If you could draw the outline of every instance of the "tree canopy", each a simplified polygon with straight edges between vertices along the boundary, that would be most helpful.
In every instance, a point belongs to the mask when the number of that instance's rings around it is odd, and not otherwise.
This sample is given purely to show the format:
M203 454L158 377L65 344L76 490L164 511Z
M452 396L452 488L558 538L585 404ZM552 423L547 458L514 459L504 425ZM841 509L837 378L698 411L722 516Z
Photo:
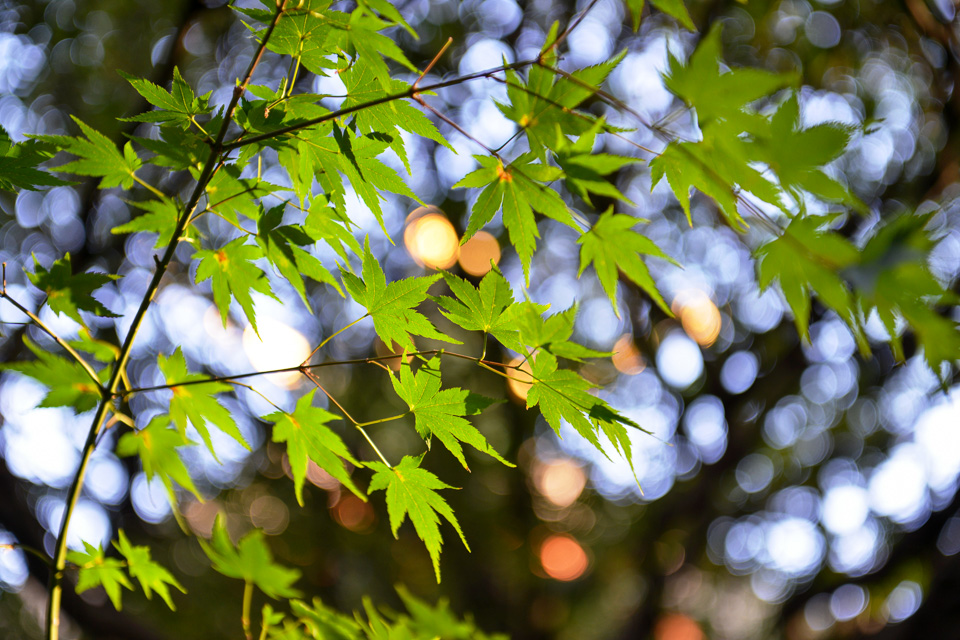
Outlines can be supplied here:
M951 3L593 1L564 3L273 0L158 3L68 0L0 5L0 205L3 209L0 368L0 631L18 637L164 638L187 634L280 638L686 638L947 637L958 623L960 438L958 297L957 20Z

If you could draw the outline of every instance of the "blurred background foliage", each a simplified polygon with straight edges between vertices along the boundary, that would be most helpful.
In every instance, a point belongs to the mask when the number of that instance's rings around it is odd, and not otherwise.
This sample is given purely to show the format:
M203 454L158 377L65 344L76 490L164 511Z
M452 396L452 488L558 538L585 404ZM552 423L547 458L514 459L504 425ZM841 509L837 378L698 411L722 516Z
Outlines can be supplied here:
M642 231L685 267L650 263L676 319L669 319L635 288L621 285L618 319L593 276L577 280L573 233L543 220L543 250L534 258L532 298L561 310L580 299L577 337L589 346L618 352L611 364L585 368L613 404L657 435L634 439L642 495L625 464L604 459L553 432L522 405L523 390L467 367L448 375L464 387L508 401L482 415L477 425L519 470L468 456L473 473L465 473L451 456L431 455L430 468L463 489L448 496L473 550L450 543L443 553L443 584L436 586L428 555L410 529L392 539L380 497L365 505L318 469L311 470L304 508L297 507L282 450L264 440L264 403L245 391L226 401L255 449L252 454L223 442L222 467L198 449L188 461L207 502L182 505L189 527L206 536L220 510L233 534L263 527L277 559L304 571L298 588L344 611L359 608L363 594L399 609L395 583L428 600L449 597L454 611L472 612L482 628L520 638L731 638L953 638L960 623L960 391L951 383L946 393L907 340L905 364L896 365L876 317L866 326L876 354L864 360L844 323L815 303L810 345L801 343L779 293L758 291L752 250L767 238L759 227L740 236L720 221L711 202L695 197L691 230L665 184L651 191L647 165L624 167L615 182L636 205L627 212L651 221ZM960 266L960 99L956 95L960 26L952 0L687 1L700 32L721 21L727 62L801 74L803 124L835 120L867 128L832 169L870 207L870 215L843 214L841 229L857 242L882 218L903 211L935 212L931 270L954 291ZM148 131L116 120L147 108L117 70L167 84L176 64L190 83L221 105L251 56L250 33L224 1L71 0L0 2L0 124L18 141L27 133L73 133L72 114L117 140ZM118 614L101 591L66 596L67 637L151 638L238 636L241 586L213 572L195 540L180 534L162 494L134 464L111 454L113 434L95 455L70 538L107 542L120 527L173 571L189 592L170 615L160 601L129 595ZM130 366L135 379L157 379L151 355L181 346L194 367L218 374L300 363L302 351L360 314L327 289L313 289L314 317L289 289L283 303L257 302L265 344L233 322L224 331L210 300L189 287L191 274L173 270ZM21 300L41 301L19 272L33 253L47 263L70 250L74 264L123 274L103 301L117 310L135 304L152 267L152 236L110 234L134 214L114 191L97 192L91 181L42 193L0 194L0 257L10 265L9 286ZM413 139L411 187L434 211L398 198L385 202L385 224L398 245L392 250L358 200L351 211L370 234L390 279L438 266L479 275L492 257L514 283L521 269L497 223L457 255L455 245L470 204L450 186L475 166L469 155L482 149L443 123L438 123L460 154ZM0 383L0 543L17 541L50 551L88 420L59 409L35 409L43 390L24 378L4 373ZM535 56L552 21L566 23L581 6L573 2L494 0L461 2L397 2L420 39L398 29L393 35L421 69L451 36L455 45L431 73L438 79ZM625 47L628 56L609 82L609 91L651 122L682 133L690 117L660 83L669 51L685 57L700 38L654 10L633 35L619 0L601 0L571 35L562 65L573 68L606 60ZM47 569L31 556L0 551L0 636L38 638ZM504 94L503 85L487 80L444 89L431 103L488 146L512 145L515 128L487 98ZM358 419L374 419L400 406L384 375L373 367L337 367L318 374ZM336 358L388 352L362 324L333 344ZM388 423L374 437L393 458L414 450L413 434ZM274 399L289 400L307 390L299 379L272 378L260 384ZM17 357L25 328L4 323L0 343L3 361ZM302 75L297 89L336 96L339 80ZM286 73L285 63L268 56L256 79L264 85ZM637 122L596 102L590 109L632 129ZM664 141L642 127L629 138L658 151ZM165 397L136 396L132 408L147 413ZM43 318L68 333L77 327L48 313ZM628 154L632 148L608 138L606 149ZM283 184L282 171L266 166L266 179ZM97 318L93 324L109 336L113 321ZM0 321L21 319L4 302Z

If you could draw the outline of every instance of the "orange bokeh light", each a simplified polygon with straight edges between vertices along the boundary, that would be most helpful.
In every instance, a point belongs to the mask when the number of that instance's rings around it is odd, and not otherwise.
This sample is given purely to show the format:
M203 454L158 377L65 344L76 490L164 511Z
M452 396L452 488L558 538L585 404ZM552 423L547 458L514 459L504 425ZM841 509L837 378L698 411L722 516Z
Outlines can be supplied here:
M612 362L617 370L622 373L629 375L634 375L638 374L644 370L645 364L642 355L635 345L631 334L624 334L618 339L613 348Z
M689 617L682 614L669 614L659 620L654 630L654 640L704 640L705 636L698 623Z
M484 231L479 231L464 244L460 248L459 262L462 269L467 273L474 276L484 276L491 268L491 262L498 265L501 255L499 241L492 235Z
M431 207L432 212L417 216L419 209L408 217L408 224L404 233L404 243L409 253L418 263L430 268L439 269L447 269L456 263L459 253L459 239L453 226L447 218L436 207Z
M510 377L507 381L509 391L519 400L526 400L528 392L532 386L532 374L529 360L517 356L509 362L511 368L504 369ZM520 366L519 370L511 367ZM531 382L524 382L529 378Z
M550 502L557 507L562 508L568 507L576 501L584 489L586 482L586 475L582 467L571 459L562 459L538 464L534 472L534 481L538 491Z
M582 576L590 564L586 553L580 544L571 536L563 534L554 534L545 539L540 547L539 553L541 564L545 573L551 578L562 581L572 581Z
M361 500L352 494L347 494L333 507L333 514L338 523L347 529L356 533L364 533L370 530L375 521L375 514L370 504Z
M707 294L697 289L691 289L679 293L675 298L671 308L680 320L683 328L687 335L702 346L710 346L715 342L720 333L722 321L720 311Z

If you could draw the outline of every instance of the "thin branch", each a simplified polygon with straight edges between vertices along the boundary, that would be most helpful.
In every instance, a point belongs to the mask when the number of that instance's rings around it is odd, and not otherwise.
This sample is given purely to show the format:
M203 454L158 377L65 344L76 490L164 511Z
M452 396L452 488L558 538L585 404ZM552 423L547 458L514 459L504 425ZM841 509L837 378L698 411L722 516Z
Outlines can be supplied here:
M359 424L336 399L336 398L325 389L316 376L311 372L307 370L303 370L302 373L306 377L320 390L324 393L327 397L344 415L353 425Z
M449 36L446 42L413 84L412 89L416 90L423 78L428 74L443 55L453 42L453 38Z
M505 85L522 91L569 115L594 123L590 116L574 109L569 108L526 87L508 80L497 77L493 77L492 79ZM603 131L607 135L611 135L641 150L654 156L660 155L659 153L632 140L615 131ZM521 127L517 135L525 131L526 127ZM546 111L545 107L534 119Z
M542 60L543 56L555 49L568 37L573 30L575 30L586 16L600 0L592 0L586 8L570 22L564 31L558 35L557 39L548 46L545 46L538 59L538 62Z
M79 466L67 494L66 503L55 547L46 615L47 640L59 640L59 635L63 572L66 565L67 545L67 533L80 496L86 471L109 409L123 377L123 372L132 353L132 347L150 305L159 288L160 283L186 229L193 212L196 208L207 184L219 162L223 149L222 144L240 99L261 59L268 40L284 12L286 0L278 0L276 12L254 56L240 85L235 88L231 102L226 109L217 138L202 169L193 192L180 217L162 258L157 260L157 268L134 317L109 380L104 398L98 406L81 453Z
M306 374L309 370L339 366L366 364L381 366L381 362L394 359L403 358L404 354L388 354L388 355L365 358L331 361L258 371L254 371L231 375L210 377L147 387L136 387L117 392L113 395L120 397L124 397L138 393L166 390L180 387L219 382L238 384L237 380L268 375L299 372ZM508 369L521 370L520 366L475 357L443 349L432 349L405 354L408 357L413 357L437 355L454 357L485 365L502 367Z
M420 104L440 119L486 151L487 153L501 161L503 164L503 159L497 151L492 149L468 132L453 120L435 108L425 102L422 97L418 95L414 99Z
M32 312L7 293L6 286L6 263L2 263L2 270L3 274L2 281L2 288L0 288L0 298L7 300L30 319L34 324L49 336L71 356L85 371L103 397L108 396L107 391L101 383L96 372L88 362L68 343L60 337Z
M457 85L473 80L492 77L496 74L509 70L518 69L537 64L537 60L533 59L517 62L443 81L419 88L412 87L400 93L387 95L380 98L348 107L314 118L295 123L272 131L247 138L239 139L223 145L223 150L228 152L238 148L272 139L307 128L322 124L371 107L402 99L412 98L417 94Z
M32 555L39 559L48 566L52 568L52 560L44 553L28 545L17 543L7 543L5 544L0 544L0 551L10 550L14 550L18 549L24 552Z
M253 636L251 628L251 608L253 593L253 582L246 579L244 586L241 617L241 622L246 640L252 640Z
M320 349L331 341L335 337L357 324L365 318L369 316L369 313L364 315L347 325L326 338L309 354L301 364L301 367L307 364L310 360Z

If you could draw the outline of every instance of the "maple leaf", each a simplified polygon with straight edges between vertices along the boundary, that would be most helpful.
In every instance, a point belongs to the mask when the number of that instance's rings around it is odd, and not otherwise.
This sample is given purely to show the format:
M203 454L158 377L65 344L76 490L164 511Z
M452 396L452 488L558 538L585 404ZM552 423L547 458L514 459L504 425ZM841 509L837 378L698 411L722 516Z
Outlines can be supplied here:
M39 408L69 406L82 413L95 407L102 399L101 389L95 384L86 371L78 362L60 357L41 348L24 335L23 342L36 356L36 360L24 362L0 363L0 369L11 370L32 378L50 389L38 406ZM99 373L101 385L110 371L105 370Z
M325 606L319 598L314 598L311 604L296 600L290 601L291 612L297 619L298 625L305 627L309 634L308 638L317 638L325 640L363 640L359 634L361 629L357 621L329 607ZM298 639L304 637L299 631L290 640ZM392 640L414 640L410 639L396 638Z
M36 140L28 140L20 143L14 144L5 129L0 125L0 190L16 191L20 189L35 191L42 187L67 185L68 183L39 168L39 164L51 158L54 154L53 146L47 143Z
M794 73L780 74L754 68L738 68L721 73L722 25L718 21L701 41L686 63L681 63L673 54L668 54L668 70L663 76L665 86L696 110L701 125L716 119L742 119L743 109L748 105L780 89L799 84L799 77Z
M685 28L691 31L697 31L687 9L682 0L650 0L651 4L664 13L674 18ZM640 26L641 18L645 3L645 0L626 0L627 7L631 15L633 32L637 32Z
M559 166L563 171L564 183L571 192L580 197L588 204L593 206L590 197L591 193L632 204L606 177L629 165L641 162L638 158L593 152L597 134L603 130L604 123L601 117L589 130L585 132L572 144L561 135L555 148L555 157Z
M469 240L475 233L492 220L498 210L502 210L503 222L509 233L510 240L520 258L526 280L529 285L529 268L539 235L534 214L534 210L571 227L579 232L579 228L560 196L545 184L562 177L562 171L555 167L533 162L536 158L532 152L516 158L509 166L503 166L499 159L480 156L474 156L481 166L456 183L452 188L461 188L486 186L474 203L467 228L461 240L461 245Z
M250 178L240 178L241 170L235 165L227 165L215 174L207 185L205 190L208 201L207 208L235 225L238 223L237 213L252 220L258 220L262 213L262 207L257 200L282 188L258 177Z
M569 424L609 460L609 456L599 440L599 433L603 432L616 450L621 452L633 471L632 447L626 428L628 426L645 431L638 424L614 411L608 404L587 392L595 386L570 369L558 369L556 357L552 353L540 351L531 363L531 373L532 385L528 392L526 401L527 409L538 406L548 425L559 435L563 421Z
M493 336L505 346L516 351L520 351L515 320L516 309L510 284L498 269L494 268L487 273L476 288L465 280L447 272L443 272L443 278L457 299L446 296L438 296L431 298L440 305L442 314L457 325L468 331L482 331Z
M415 348L411 335L416 335L458 344L460 342L437 331L427 318L414 309L427 298L427 288L442 276L438 275L405 279L387 284L383 270L369 248L369 240L366 241L363 256L362 279L341 267L341 274L346 288L355 301L367 309L367 315L372 318L377 335L388 345L394 343L402 347Z
M209 97L211 92L202 97L198 98L188 83L184 80L177 67L174 67L172 84L170 92L145 79L141 79L121 71L119 72L147 102L159 109L127 118L120 118L121 121L134 122L149 122L153 123L174 122L188 128L195 117L209 112Z
M159 166L167 167L176 171L189 169L194 170L201 168L204 160L209 152L209 146L203 137L195 133L171 126L161 126L158 139L135 136L127 136L132 140L155 154L146 162ZM230 169L229 165L224 169Z
M329 199L322 194L312 198L303 229L313 240L325 242L345 262L349 262L349 256L346 249L350 249L356 256L362 256L363 251L355 236L349 230L350 222L348 218L341 217L333 207L329 206Z
M132 590L132 585L123 571L123 561L116 558L105 558L102 546L95 546L83 540L85 551L73 550L67 552L67 561L79 567L76 592L81 593L92 588L102 586L117 611L122 609L122 587Z
M154 247L158 249L166 247L172 238L181 214L181 208L174 201L166 198L141 202L130 202L131 205L146 212L133 218L126 223L113 227L111 234L122 234L140 232L156 233L157 237ZM190 225L181 237L181 241L196 242L197 236L196 227Z
M527 83L523 82L517 73L511 70L505 74L509 104L496 103L500 111L508 118L516 122L526 133L532 155L542 160L546 159L546 149L554 148L558 130L565 134L580 135L593 125L595 117L589 114L573 111L592 95L627 54L626 49L601 64L578 69L567 76L560 76L546 65L555 61L554 48L546 46L541 52L545 64L532 66L528 72ZM556 33L554 29L546 40L547 44L556 40Z
M793 314L798 332L803 339L809 341L810 292L814 291L824 304L835 311L851 326L862 350L868 350L860 325L851 291L840 275L840 271L855 264L859 256L856 247L837 233L820 231L821 227L837 216L795 218L780 237L762 246L755 252L760 261L758 272L760 288L765 289L776 279Z
M384 490L392 534L397 537L400 526L408 516L431 556L438 584L440 579L439 554L443 543L439 528L439 515L443 517L454 527L468 552L469 548L453 511L437 491L454 488L441 481L432 473L419 467L421 458L405 456L398 465L391 467L379 462L371 462L366 465L375 471L368 487L369 492Z
M672 317L672 312L660 293L640 255L650 255L678 264L668 256L648 238L632 230L634 226L644 221L625 214L614 214L612 208L603 213L592 229L577 240L581 246L578 278L589 264L593 264L599 280L611 303L616 315L620 316L616 300L616 286L620 270L650 296L666 314Z
M245 238L241 237L216 250L198 250L193 257L200 260L195 277L197 284L211 278L214 301L219 309L224 328L229 314L231 296L237 300L254 330L258 335L255 314L251 292L255 291L276 299L268 281L262 270L255 265L253 261L263 257L262 249L255 245L245 244Z
M331 137L327 132L329 127L304 131L278 157L290 175L299 196L305 197L315 175L320 179L321 185L328 194L343 189L341 171L347 178L354 191L375 216L385 234L389 236L384 222L379 189L405 196L423 204L396 172L377 158L392 144L393 138L387 134L377 133L355 136L350 128L343 129L333 124Z
M214 524L211 538L209 542L199 539L201 546L212 563L215 570L228 577L240 579L254 585L270 598L291 598L301 596L300 592L291 586L302 575L299 570L286 568L274 562L262 530L256 529L252 530L240 539L236 546L231 542L223 515L218 513Z
M331 284L342 296L343 292L339 283L317 258L301 247L314 244L314 240L300 225L285 225L281 226L285 203L269 210L258 222L257 243L263 251L264 256L268 259L297 291L308 309L313 309L307 297L303 276L307 276L316 281Z
M520 342L528 348L529 352L540 350L548 351L557 356L577 361L590 357L609 357L611 353L594 350L569 340L573 333L577 309L575 304L565 311L543 318L542 314L549 307L528 302L517 304L516 319L520 337Z
M113 543L118 552L126 559L128 572L131 578L137 579L147 598L151 599L153 590L157 592L171 610L175 610L169 588L171 586L186 594L184 587L174 578L170 572L151 558L150 548L146 546L136 546L131 544L124 531L120 529L118 533L119 540Z
M750 145L758 155L778 176L781 186L793 195L795 200L803 204L797 191L802 189L826 201L844 203L862 212L868 212L866 205L843 185L823 172L820 167L834 160L842 155L850 141L854 128L838 122L825 122L806 128L801 127L798 96L794 91L787 100L782 103L771 119L768 136L755 136Z
M56 167L56 171L86 176L102 177L98 187L102 189L120 186L129 190L134 184L135 171L143 165L129 141L123 148L122 154L111 140L77 118L71 116L85 134L86 138L54 135L36 136L40 140L54 144L58 148L77 156L77 160Z
M170 420L168 416L162 415L153 418L147 426L141 429L126 433L119 439L116 450L118 456L122 457L139 456L145 475L149 481L156 476L160 478L167 489L172 505L176 504L173 492L173 481L191 493L199 500L203 501L177 451L179 447L196 444L177 431L169 428Z
M109 282L117 279L121 276L89 272L74 274L69 251L60 259L54 262L48 270L41 265L34 255L35 271L27 275L33 284L47 294L47 303L52 311L58 314L65 314L82 326L86 326L79 313L80 309L102 317L120 317L111 312L92 296L92 292Z
M289 462L294 481L295 492L298 503L303 507L302 489L306 475L308 459L314 462L343 484L362 500L366 501L366 496L354 483L342 460L344 459L356 466L364 466L350 454L347 447L336 433L324 425L340 417L321 408L312 407L315 389L300 398L293 413L277 412L264 416L263 420L274 423L273 434L273 442L286 442Z
M390 101L364 108L355 115L357 128L363 133L381 132L389 135L393 139L389 146L398 154L409 174L410 165L399 129L434 141L456 153L457 152L423 112L406 100L390 100ZM340 108L345 108L368 103L409 90L411 85L392 79L389 90L385 90L376 78L371 67L360 65L352 67L341 74L347 90L347 96Z
M941 375L941 363L960 359L960 335L956 322L936 311L935 306L958 304L958 295L945 289L930 270L926 257L936 244L925 229L937 212L933 211L924 215L902 214L883 225L865 244L859 255L859 263L842 270L841 275L854 286L865 316L874 308L887 331L895 358L901 362L904 358L902 342L898 329L898 321L901 317L908 322L923 349L925 359L933 372L946 384Z
M475 394L460 388L441 389L440 358L432 358L424 363L415 374L408 363L401 367L398 378L391 376L391 381L396 392L407 404L410 412L414 414L416 431L429 444L434 435L457 459L465 469L469 470L460 442L468 444L508 466L515 466L503 459L493 448L478 430L463 417L469 414L468 404L476 404Z
M198 374L188 374L186 362L179 346L171 356L158 355L157 363L168 384L177 384L171 390L173 394L169 409L170 419L176 427L180 434L185 436L188 419L200 435L213 456L217 458L207 425L213 425L249 450L251 450L228 410L215 399L215 395L233 389L229 384L218 381L184 385L180 383L204 380L205 376Z

